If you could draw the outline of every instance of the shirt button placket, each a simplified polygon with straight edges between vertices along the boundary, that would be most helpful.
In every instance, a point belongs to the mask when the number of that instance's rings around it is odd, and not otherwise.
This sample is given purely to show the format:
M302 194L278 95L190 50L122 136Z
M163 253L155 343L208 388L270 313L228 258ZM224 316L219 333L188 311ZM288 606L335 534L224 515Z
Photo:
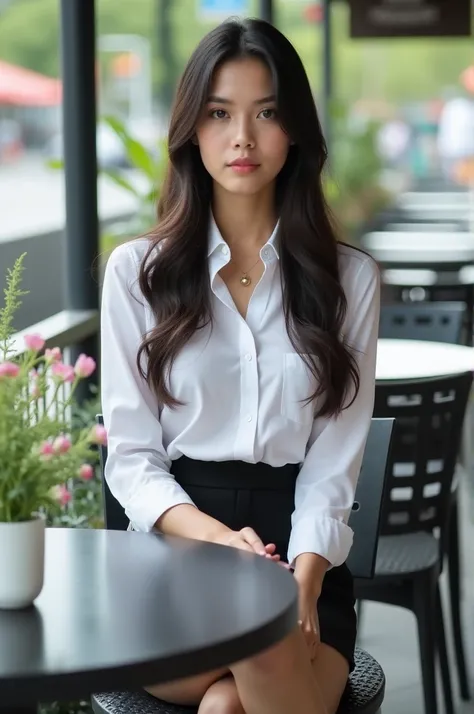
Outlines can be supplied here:
M240 423L236 445L236 458L254 460L254 451L258 413L259 388L258 381L258 368L255 349L255 343L250 328L244 323L241 328L241 336L240 343L242 347L241 368L241 378L240 383L241 387L240 402Z

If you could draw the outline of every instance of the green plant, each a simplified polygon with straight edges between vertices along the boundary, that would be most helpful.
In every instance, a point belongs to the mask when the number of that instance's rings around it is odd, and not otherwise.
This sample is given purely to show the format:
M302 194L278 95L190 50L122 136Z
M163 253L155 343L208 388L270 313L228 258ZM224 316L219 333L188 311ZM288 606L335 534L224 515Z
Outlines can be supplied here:
M347 237L386 203L388 197L380 182L382 167L376 144L376 139L379 126L377 122L355 119L343 104L336 101L332 103L330 112L331 122L330 164L324 180L326 196Z
M95 361L90 357L80 355L74 366L64 364L59 348L44 350L45 341L40 334L29 334L24 336L25 350L18 356L15 352L12 327L14 315L25 292L20 289L25 253L15 261L14 268L7 271L4 306L0 312L0 522L28 521L39 513L52 513L71 500L71 495L66 485L69 479L79 476L85 482L93 477L93 464L97 458L97 443L105 443L106 436L103 427L85 427L72 433L70 415L75 405L74 393L78 384L95 370Z
M124 123L119 118L107 115L100 118L100 122L108 126L118 139L121 145L128 164L126 168L112 168L99 166L99 175L106 177L123 190L132 195L136 202L137 208L129 219L121 222L112 223L101 236L101 249L107 253L111 251L117 244L134 236L143 234L150 230L156 221L156 204L164 178L167 162L167 145L165 140L159 141L155 150L149 150L145 145L132 135ZM50 169L63 169L65 163L61 160L52 160L47 162Z
M116 117L110 116L104 116L101 120L114 132L121 144L130 168L125 170L105 168L100 168L100 173L106 176L118 186L134 196L137 203L137 209L129 220L123 223L114 225L102 236L103 246L106 250L112 247L118 242L146 232L156 223L156 204L160 189L164 179L167 161L167 146L164 140L160 141L154 151L150 151L145 145L132 136L122 121Z
M49 524L55 527L104 528L101 469L99 465L95 463L93 473L88 481L78 477L69 480L68 489L71 499L59 509L50 513ZM85 428L91 428L95 422L95 415L101 411L99 391L95 385L89 385L91 397L80 405L76 405L72 415L71 424L71 433L78 433Z

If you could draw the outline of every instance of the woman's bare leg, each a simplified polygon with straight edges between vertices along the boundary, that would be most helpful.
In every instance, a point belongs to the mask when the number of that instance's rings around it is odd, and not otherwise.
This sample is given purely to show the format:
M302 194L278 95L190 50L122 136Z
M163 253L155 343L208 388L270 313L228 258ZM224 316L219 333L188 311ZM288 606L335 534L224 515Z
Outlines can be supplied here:
M207 691L202 700L198 710L198 714L246 714L241 704L233 676L230 675L214 683Z
M222 668L211 672L163 684L147 686L143 688L150 694L166 702L187 706L197 706L201 701L208 689L216 682L230 672L227 668Z
M318 652L318 656L312 664L312 669L320 690L322 699L326 708L327 714L336 714L343 693L347 684L349 673L349 665L346 659L333 648L321 642ZM204 696L197 714L246 714L241 702L233 676L227 676L211 685Z
M295 628L284 640L262 653L231 666L240 700L246 714L287 714L292 711L301 714L329 714L314 674L305 641L299 628Z
M327 714L336 714L339 707L340 701L346 687L349 675L349 663L339 652L332 647L324 643L320 643L317 656L312 665L313 672L320 689L327 710Z

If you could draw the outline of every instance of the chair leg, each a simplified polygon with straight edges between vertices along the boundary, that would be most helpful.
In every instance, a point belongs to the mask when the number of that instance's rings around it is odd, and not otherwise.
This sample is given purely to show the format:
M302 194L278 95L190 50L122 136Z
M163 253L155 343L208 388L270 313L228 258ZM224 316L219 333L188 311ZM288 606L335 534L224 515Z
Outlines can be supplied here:
M436 689L435 654L436 648L435 626L436 610L436 585L429 581L420 579L414 583L414 612L417 619L419 644L425 714L438 714Z
M357 629L359 634L361 631L362 624L363 606L363 600L359 599L357 599L356 603L357 625Z
M457 499L454 499L451 509L449 524L448 550L447 555L451 613L455 651L459 681L461 697L465 702L471 698L467 674L461 623L461 598L460 575L460 553L459 530L459 516Z
M438 583L436 590L436 610L437 632L437 644L442 680L446 714L454 714L450 668L446 640L444 622L444 616L440 588Z

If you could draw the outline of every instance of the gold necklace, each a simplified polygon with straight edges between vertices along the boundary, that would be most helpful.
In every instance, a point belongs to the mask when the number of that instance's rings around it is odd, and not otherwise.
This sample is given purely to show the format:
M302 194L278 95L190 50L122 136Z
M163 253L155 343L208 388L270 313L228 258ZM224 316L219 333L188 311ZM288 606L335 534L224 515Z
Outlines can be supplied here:
M248 274L249 274L258 263L260 260L260 255L259 257L255 263L253 264L251 268L246 271L244 271L242 276L240 278L240 284L246 287L250 286L252 282L252 281Z

